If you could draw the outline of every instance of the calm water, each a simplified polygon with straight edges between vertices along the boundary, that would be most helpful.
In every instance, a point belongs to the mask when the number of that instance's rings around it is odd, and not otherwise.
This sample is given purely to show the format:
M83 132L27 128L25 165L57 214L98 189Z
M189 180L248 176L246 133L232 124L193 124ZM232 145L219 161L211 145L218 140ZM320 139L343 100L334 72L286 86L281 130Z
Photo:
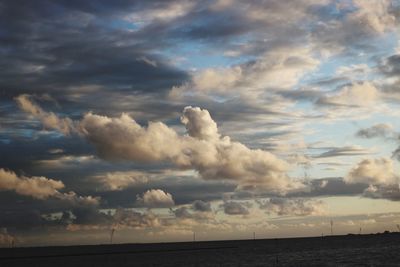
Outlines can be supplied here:
M107 266L251 266L400 266L400 234L381 234L379 235L343 236L308 238L260 240L225 241L186 243L142 244L118 245L30 248L0 249L0 266L54 266L58 267L67 266L94 266L98 267Z

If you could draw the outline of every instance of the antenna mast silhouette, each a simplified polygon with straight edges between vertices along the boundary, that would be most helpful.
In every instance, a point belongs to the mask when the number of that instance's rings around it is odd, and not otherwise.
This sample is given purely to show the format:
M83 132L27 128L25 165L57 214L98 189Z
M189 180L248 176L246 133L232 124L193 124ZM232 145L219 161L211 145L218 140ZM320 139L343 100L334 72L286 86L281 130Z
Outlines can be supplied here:
M194 231L193 232L193 242L197 241L196 240L196 235Z
M330 220L331 232L331 237L333 234L333 220Z
M113 242L113 238L115 230L114 226L111 230L110 240L110 244L114 243Z

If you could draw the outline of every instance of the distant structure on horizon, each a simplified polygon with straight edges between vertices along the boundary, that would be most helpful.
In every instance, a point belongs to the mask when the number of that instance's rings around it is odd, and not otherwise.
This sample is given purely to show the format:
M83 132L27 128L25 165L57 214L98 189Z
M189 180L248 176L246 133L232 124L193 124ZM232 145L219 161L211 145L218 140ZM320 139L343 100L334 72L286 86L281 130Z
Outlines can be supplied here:
M113 242L113 238L115 230L114 226L111 230L110 239L110 244L114 243Z
M333 221L331 218L330 222L331 230L331 235L333 235Z

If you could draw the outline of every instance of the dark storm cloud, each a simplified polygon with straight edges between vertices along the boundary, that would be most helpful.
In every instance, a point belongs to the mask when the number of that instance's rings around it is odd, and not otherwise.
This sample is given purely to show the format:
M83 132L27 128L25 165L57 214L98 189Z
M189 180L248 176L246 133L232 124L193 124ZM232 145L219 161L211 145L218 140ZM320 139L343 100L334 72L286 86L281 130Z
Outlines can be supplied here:
M71 88L92 85L107 87L118 90L141 91L151 92L168 89L174 85L180 84L188 76L183 72L167 64L163 58L152 53L149 49L146 39L139 39L136 34L106 26L113 23L101 11L109 13L127 12L126 8L130 6L135 7L133 2L124 1L114 6L100 2L95 2L88 4L71 3L67 1L52 2L48 1L38 1L34 3L27 1L21 3L8 2L3 5L1 17L2 22L0 45L3 59L0 64L1 74L1 89L3 95L14 96L19 93L33 92L37 93L44 92L48 93L71 90ZM157 47L163 46L158 42Z
M76 156L89 155L94 152L93 148L79 138L75 137L62 138L56 137L51 138L47 135L40 135L36 138L14 138L8 142L0 144L1 151L0 156L0 167L5 167L16 170L23 170L29 173L37 166L37 160L48 160L55 159L63 155L72 155ZM55 154L50 153L52 149L61 149L62 152ZM6 135L0 135L4 138L10 138Z
M34 227L39 227L44 225L48 223L46 219L42 217L40 212L36 210L23 210L25 211L13 210L5 211L1 210L0 213L0 226L5 227L11 230L28 230Z
M247 21L243 15L234 10L230 10L231 12L225 10L217 12L207 9L202 9L202 10L193 14L193 13L186 17L181 19L183 21L188 23L187 27L182 27L171 33L177 38L183 38L195 41L195 40L214 41L212 42L226 40L226 38L239 36L245 33L253 30L256 25L252 25Z

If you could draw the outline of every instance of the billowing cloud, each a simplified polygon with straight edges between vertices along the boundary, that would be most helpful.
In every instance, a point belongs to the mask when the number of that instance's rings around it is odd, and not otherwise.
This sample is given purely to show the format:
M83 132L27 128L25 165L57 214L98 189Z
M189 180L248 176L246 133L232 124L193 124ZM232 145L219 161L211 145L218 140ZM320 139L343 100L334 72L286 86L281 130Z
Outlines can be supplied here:
M65 186L62 181L50 179L45 177L40 177L34 176L30 177L24 176L18 176L16 173L0 168L0 190L7 190L14 191L20 195L29 196L37 199L44 200L48 199L51 197L58 200L63 201L69 206L98 206L100 199L99 197L85 196L78 196L75 192L71 191L66 193L61 193L59 190L64 188Z
M275 214L281 216L283 215L296 216L323 215L326 211L325 210L324 203L321 201L312 199L298 198L293 199L291 198L271 198L267 200L258 200L259 207L264 210L269 214Z
M229 137L219 137L215 122L211 118L207 111L198 108L186 107L182 119L190 136L180 136L172 129L160 122L150 122L147 128L142 127L125 113L119 118L111 118L90 114L86 114L80 125L85 136L99 150L99 155L107 159L155 162L167 161L183 168L195 168L204 179L229 179L235 181L244 186L264 186L273 190L286 190L302 187L298 183L290 182L285 173L288 169L288 164L271 153L259 149L253 150L240 143L231 141Z
M60 181L49 179L45 177L35 177L17 176L14 172L5 170L6 169L0 169L0 190L10 190L14 191L19 194L29 196L40 199L45 199L59 194L58 190L64 188L64 184Z
M181 116L181 121L185 126L189 135L193 137L201 140L212 141L216 141L220 138L220 134L218 132L217 124L213 120L210 115L210 114L207 110L201 109L197 107L184 107L182 118Z
M181 168L192 168L198 171L202 178L211 180L220 179L226 179L234 181L242 187L250 189L262 188L283 193L289 190L295 190L303 187L301 183L290 180L286 173L290 165L269 152L258 149L251 149L238 142L234 142L227 136L222 137L218 131L217 125L210 115L208 111L195 107L186 107L181 118L182 123L186 126L188 135L181 136L173 129L161 122L149 122L148 127L142 127L127 114L123 114L118 118L111 118L88 113L79 123L79 133L95 146L100 156L109 160L128 160L140 162L169 162Z
M355 167L351 169L347 176L345 178L346 183L363 183L373 185L388 185L395 184L399 182L399 176L396 175L394 170L393 161L388 158L378 158L374 159L365 159L359 162Z
M123 114L118 118L110 118L89 113L88 112L80 123L81 130L86 139L95 146L100 156L106 159L117 160L131 160L140 162L163 161L181 161L183 156L181 155L182 145L181 140L177 137L177 133L161 122L150 122L147 128L142 127L137 123L127 114Z
M161 208L170 207L175 205L175 203L171 194L162 190L158 189L151 189L147 191L141 196L137 196L137 203L146 207L151 208Z

